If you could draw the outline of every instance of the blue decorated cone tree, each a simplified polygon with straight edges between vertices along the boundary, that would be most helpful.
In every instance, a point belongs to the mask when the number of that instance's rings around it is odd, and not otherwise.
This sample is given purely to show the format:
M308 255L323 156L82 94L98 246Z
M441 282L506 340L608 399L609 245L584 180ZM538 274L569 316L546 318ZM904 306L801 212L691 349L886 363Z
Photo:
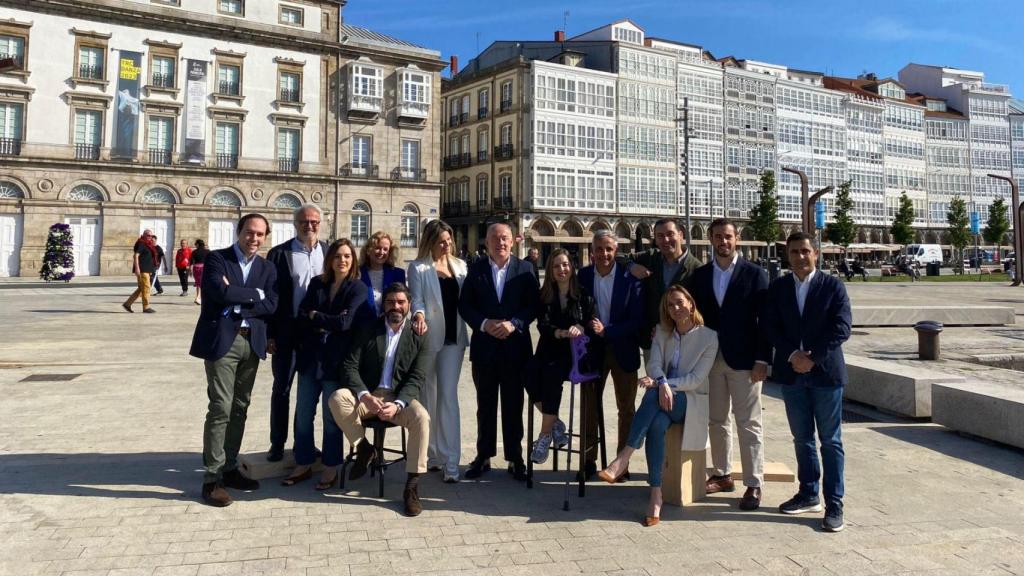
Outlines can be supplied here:
M60 281L69 282L74 276L73 236L69 224L58 223L50 226L42 268L40 272L40 277L47 282L54 281Z

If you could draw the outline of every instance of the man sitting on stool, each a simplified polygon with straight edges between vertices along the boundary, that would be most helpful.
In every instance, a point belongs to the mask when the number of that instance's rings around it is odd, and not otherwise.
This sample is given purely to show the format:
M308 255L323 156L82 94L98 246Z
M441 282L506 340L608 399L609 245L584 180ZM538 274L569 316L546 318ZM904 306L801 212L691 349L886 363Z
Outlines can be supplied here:
M393 283L385 288L382 298L384 315L356 337L341 368L341 381L347 384L331 396L328 403L335 420L356 450L356 457L349 474L350 481L363 476L376 456L374 448L366 438L360 420L374 418L407 428L409 433L406 467L408 476L403 496L407 516L417 516L423 511L418 492L419 476L427 471L427 453L430 416L417 399L425 376L428 356L425 352L426 341L408 326L410 290L402 283Z

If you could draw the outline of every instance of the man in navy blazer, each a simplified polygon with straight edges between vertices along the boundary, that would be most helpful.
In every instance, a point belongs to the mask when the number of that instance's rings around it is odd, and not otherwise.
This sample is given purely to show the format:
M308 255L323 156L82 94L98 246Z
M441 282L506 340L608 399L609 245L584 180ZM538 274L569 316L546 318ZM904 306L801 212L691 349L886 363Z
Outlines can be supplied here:
M832 532L843 530L844 454L841 436L841 420L843 388L848 378L841 345L850 337L852 308L841 280L814 269L818 254L810 234L796 232L787 237L787 255L792 273L774 282L770 288L760 326L774 347L773 378L781 383L786 412L794 442L798 467L799 493L779 507L781 512L791 514L820 511L819 477L825 502L824 530ZM815 428L821 443L821 464L815 442Z
M768 286L768 276L762 268L741 257L736 250L736 224L725 218L718 218L711 223L709 229L713 251L712 261L699 268L687 279L686 284L707 326L717 332L719 343L718 354L709 376L709 434L712 456L713 471L706 484L706 493L731 492L735 490L731 472L732 450L733 446L730 413L734 416L738 434L745 492L739 504L741 510L755 510L760 506L763 484L763 438L761 392L771 354L771 344L759 331L758 321Z
M529 264L511 254L513 238L511 225L506 222L495 222L488 227L486 239L488 257L482 258L470 266L460 294L459 313L473 330L470 346L473 379L477 394L477 455L464 476L468 479L478 478L490 468L490 458L496 455L497 431L496 421L499 397L501 401L501 416L504 456L510 473L518 480L526 481L527 473L522 454L523 424L524 369L533 352L529 326L536 318L539 307L539 283Z
M616 261L619 239L611 230L600 230L594 234L591 247L591 257L594 264L581 268L578 274L579 285L594 298L597 318L593 320L590 327L597 336L594 340L595 352L602 361L600 385L583 389L582 404L587 425L585 445L591 448L586 451L584 473L588 476L596 473L597 408L603 397L603 391L608 375L612 376L618 414L617 427L618 433L616 453L620 452L626 445L635 410L638 385L637 371L640 366L640 331L644 316L644 303L641 281L631 275L628 266L619 266ZM621 477L628 478L628 469Z
M273 355L272 361L273 383L270 402L270 448L267 455L268 461L281 461L289 433L290 396L296 368L295 349L301 337L296 334L298 309L312 278L322 273L327 249L326 242L317 239L322 220L322 211L316 204L304 204L293 212L293 222L296 234L294 238L281 242L269 251L267 259L275 268L277 277L276 290L278 297L278 306L268 325L268 352Z
M277 295L275 290L276 274L274 267L257 254L269 231L269 222L261 214L248 214L240 219L237 228L237 242L228 248L214 251L207 256L202 283L202 307L193 338L190 354L205 361L209 403L204 428L203 448L204 470L202 497L207 504L220 507L230 505L232 501L225 487L246 490L259 488L258 482L243 476L238 469L237 457L243 436L248 407L260 359L265 359L267 351L267 321L277 308Z

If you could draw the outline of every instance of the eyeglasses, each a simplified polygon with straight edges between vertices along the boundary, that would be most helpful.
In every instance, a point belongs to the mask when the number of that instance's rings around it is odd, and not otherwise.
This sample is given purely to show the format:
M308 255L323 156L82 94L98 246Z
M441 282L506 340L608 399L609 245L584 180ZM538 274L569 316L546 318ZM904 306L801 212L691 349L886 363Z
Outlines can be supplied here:
M302 225L307 225L311 227L318 227L321 223L320 221L314 220L302 220L297 222L297 224Z

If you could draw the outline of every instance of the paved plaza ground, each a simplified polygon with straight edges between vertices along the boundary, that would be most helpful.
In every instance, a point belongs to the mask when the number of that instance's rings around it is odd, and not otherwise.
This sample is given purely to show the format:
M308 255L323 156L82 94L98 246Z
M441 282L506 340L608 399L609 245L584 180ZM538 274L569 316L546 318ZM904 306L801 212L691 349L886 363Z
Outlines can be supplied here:
M1024 452L960 436L930 423L900 419L851 405L843 431L847 458L846 530L836 535L821 532L819 515L788 517L776 512L778 504L793 494L796 485L767 484L762 510L744 514L735 507L742 492L715 496L686 509L666 507L661 525L644 529L639 523L648 496L644 458L635 459L633 481L624 485L591 484L584 499L572 497L570 512L562 511L561 477L544 465L531 492L498 468L479 481L447 485L433 474L420 485L426 511L415 519L401 516L401 471L389 473L385 500L378 499L369 478L350 485L354 492L315 493L311 482L285 489L272 479L223 510L199 503L202 429L206 400L202 362L187 355L198 306L178 296L169 277L167 293L154 299L157 315L127 314L118 307L131 288L106 278L44 288L21 280L0 285L0 498L0 574L151 575L264 574L348 575L429 574L515 575L610 574L618 575L755 574L1024 574ZM988 284L922 284L849 285L855 303L1014 305L1020 324L1014 327L952 328L943 333L943 348L953 357L971 352L1024 352L1024 289ZM796 467L778 386L768 384L764 406L767 459ZM917 347L912 329L857 329L847 349L865 354L907 356ZM259 453L268 447L269 365L262 365L257 381L242 451ZM474 456L475 400L467 363L461 385L464 463ZM71 381L30 381L25 378L49 374L79 374ZM992 377L1011 381L1016 373L1003 369ZM610 385L604 406L614 413Z

